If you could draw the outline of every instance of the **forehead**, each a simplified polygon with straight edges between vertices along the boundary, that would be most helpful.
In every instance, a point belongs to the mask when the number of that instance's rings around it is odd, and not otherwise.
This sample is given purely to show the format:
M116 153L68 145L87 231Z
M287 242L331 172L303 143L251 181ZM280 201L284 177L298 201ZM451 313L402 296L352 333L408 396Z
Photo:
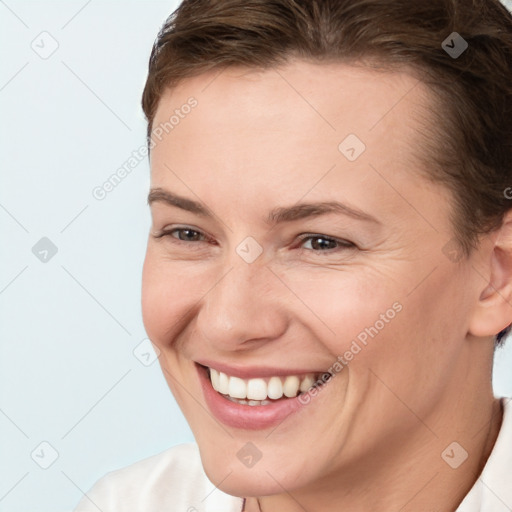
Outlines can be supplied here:
M176 186L184 192L192 190L207 196L229 188L235 189L242 205L247 198L253 198L258 187L266 191L270 203L295 202L308 190L309 197L344 190L357 200L367 194L376 194L385 181L406 183L400 194L413 197L415 187L422 185L411 171L420 165L416 155L422 148L422 123L428 118L429 90L408 71L385 72L338 63L322 64L294 61L284 66L262 70L238 67L216 70L183 80L177 87L167 90L160 100L153 124L153 131L161 130L151 154L151 171L154 186ZM354 160L347 158L347 145L362 155ZM394 205L398 213L404 204L399 200Z
M195 137L205 152L208 144L218 144L221 139L224 147L242 142L247 147L257 138L261 145L265 136L274 141L277 136L281 144L297 145L306 140L322 138L326 142L320 148L317 143L311 150L325 151L329 145L337 150L340 142L349 134L355 134L368 146L378 147L385 146L396 155L404 155L404 149L417 147L421 140L417 135L426 116L425 106L430 104L428 89L406 70L390 72L378 71L362 66L357 67L339 63L319 64L295 60L284 66L262 70L239 67L233 67L221 70L217 69L182 81L174 88L167 90L161 97L153 124L153 130L168 123L173 113L180 114L178 119L174 116L172 129L161 131L168 144L179 143L180 139ZM193 97L198 105L191 110L185 106Z
M174 87L165 91L160 100L154 123L165 122L170 108L179 108L191 95L201 101L203 117L219 108L225 111L237 110L249 117L272 118L280 111L289 119L293 119L294 115L316 117L335 128L343 121L356 128L369 129L375 126L389 111L400 103L404 107L428 103L428 89L414 75L412 71L405 67L401 70L388 71L339 63L315 63L298 60L292 60L285 65L262 70L254 68L234 67L213 70L184 80ZM309 110L302 107L309 106Z

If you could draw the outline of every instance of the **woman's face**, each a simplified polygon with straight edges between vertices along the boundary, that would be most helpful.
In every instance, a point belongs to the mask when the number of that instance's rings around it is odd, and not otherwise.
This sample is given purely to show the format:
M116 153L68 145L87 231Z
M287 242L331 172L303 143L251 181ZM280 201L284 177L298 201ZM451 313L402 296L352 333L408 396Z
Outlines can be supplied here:
M301 488L321 488L335 472L352 479L393 450L404 450L410 438L439 442L439 452L454 439L434 439L426 424L449 413L447 404L459 394L467 369L461 361L471 311L482 282L466 260L455 261L448 192L423 178L415 155L422 149L419 120L428 97L424 87L406 73L387 74L340 65L317 65L295 61L282 68L263 72L233 68L188 79L162 97L153 126L156 144L151 152L152 221L143 273L142 307L147 334L161 352L159 359L164 375L196 438L207 474L222 490L235 495L263 495ZM327 383L293 398L326 371L333 375ZM249 391L252 405L235 401Z

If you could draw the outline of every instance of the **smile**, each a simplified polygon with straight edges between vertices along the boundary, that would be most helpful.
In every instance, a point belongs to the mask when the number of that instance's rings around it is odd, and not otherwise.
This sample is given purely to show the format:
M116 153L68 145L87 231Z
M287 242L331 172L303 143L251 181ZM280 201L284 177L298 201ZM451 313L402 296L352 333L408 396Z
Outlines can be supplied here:
M289 371L268 368L258 369L235 369L214 362L211 366L196 363L198 374L206 404L213 416L221 422L229 426L246 430L262 429L276 426L283 422L288 416L299 411L304 408L300 399L301 395L309 390L325 372Z
M275 376L268 378L258 378L244 379L237 377L228 375L213 368L208 368L208 372L213 389L230 400L240 404L253 406L260 405L267 405L273 402L269 400L278 400L284 398L295 398L301 392L307 391L313 384L319 376L312 373L304 375L291 375L283 377Z

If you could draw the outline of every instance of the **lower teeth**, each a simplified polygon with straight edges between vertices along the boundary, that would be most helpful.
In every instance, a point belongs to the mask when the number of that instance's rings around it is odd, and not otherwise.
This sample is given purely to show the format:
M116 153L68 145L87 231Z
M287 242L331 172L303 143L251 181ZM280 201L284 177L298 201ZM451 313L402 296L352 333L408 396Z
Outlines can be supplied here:
M269 400L254 400L238 399L231 397L227 395L222 395L222 396L230 401L243 405L256 406L267 405L271 403L273 403Z

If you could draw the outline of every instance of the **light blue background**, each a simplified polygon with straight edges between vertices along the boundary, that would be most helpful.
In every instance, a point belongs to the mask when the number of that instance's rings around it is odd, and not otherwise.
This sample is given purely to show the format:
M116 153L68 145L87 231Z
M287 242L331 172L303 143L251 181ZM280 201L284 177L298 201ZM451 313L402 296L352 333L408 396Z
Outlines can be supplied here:
M99 1L26 2L13 0L0 3L0 134L1 152L0 225L2 236L0 271L0 512L63 512L71 510L85 492L104 473L193 438L169 391L157 363L146 366L132 353L145 336L140 310L141 271L150 217L145 201L149 184L149 168L145 159L101 202L92 196L93 187L100 186L144 143L145 124L140 105L150 49L159 27L178 4L174 1ZM496 395L512 395L512 345L497 353L495 380ZM54 464L44 471L30 455L45 440L60 454ZM31 251L40 238L47 237L59 248L57 254L44 264ZM58 50L45 60L31 48L44 37L46 51L58 42ZM38 448L33 458L42 464L50 460L51 448ZM52 36L39 36L45 30Z

